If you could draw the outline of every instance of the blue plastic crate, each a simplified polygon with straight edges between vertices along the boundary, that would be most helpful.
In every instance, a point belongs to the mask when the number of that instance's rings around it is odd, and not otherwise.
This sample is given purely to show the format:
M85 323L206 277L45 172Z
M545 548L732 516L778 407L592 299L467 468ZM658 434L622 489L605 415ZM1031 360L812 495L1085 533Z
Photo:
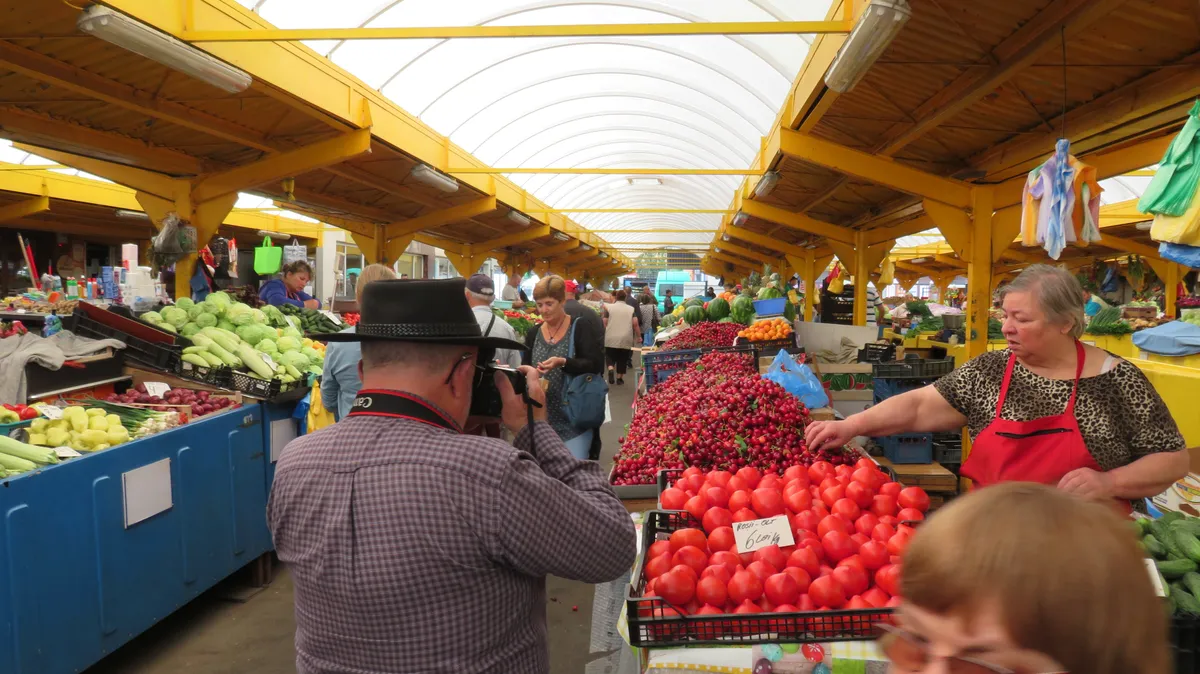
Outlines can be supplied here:
M921 388L936 381L935 379L910 379L874 378L874 402L877 404L891 397Z
M921 433L919 434L902 434L877 438L876 442L882 447L885 457L894 464L927 464L933 461L933 442L931 433Z
M758 316L770 316L783 314L788 300L786 297L772 299L754 300L753 304L755 312Z

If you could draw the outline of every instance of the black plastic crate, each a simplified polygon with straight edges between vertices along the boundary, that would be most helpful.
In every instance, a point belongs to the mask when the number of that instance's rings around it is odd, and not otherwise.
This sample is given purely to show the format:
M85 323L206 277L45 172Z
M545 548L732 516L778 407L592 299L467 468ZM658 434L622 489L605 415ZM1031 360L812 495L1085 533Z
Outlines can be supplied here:
M242 372L233 370L230 376L231 388L249 396L272 402L284 402L301 399L308 388L305 381L299 381L285 384L277 379L265 380L254 377Z
M954 368L954 361L953 357L938 359L923 359L911 355L900 361L873 363L872 374L875 379L885 378L902 379L908 378L915 379L935 379L950 373Z
M752 346L758 353L759 357L773 357L781 351L787 350L790 353L798 353L802 352L797 345L794 333L791 337L775 340L753 341L743 342L739 337L736 346Z
M181 347L171 344L150 342L108 325L101 323L81 312L77 311L64 321L64 326L74 334L93 339L115 339L124 343L126 347L123 351L127 360L156 370L172 371L174 363L181 351Z
M869 343L859 350L857 360L860 363L881 363L894 361L896 353L896 345L892 344Z
M233 373L230 367L203 367L178 359L174 363L173 371L179 378L191 380L213 387L227 389L233 389L232 378Z
M892 609L846 610L811 612L746 614L742 615L683 616L679 607L673 607L661 597L641 597L646 581L642 578L645 556L660 534L666 535L678 529L701 526L685 512L648 511L644 514L641 549L626 597L626 607L630 645L637 647L693 646L707 644L728 646L742 644L767 643L791 643L869 640L876 637L876 624L891 621Z
M1200 671L1200 618L1175 616L1171 620L1169 628L1170 640L1175 658L1175 674L1192 674Z
M957 446L948 446L940 443L935 440L933 444L933 460L945 467L952 465L961 465L962 461L962 448L961 443Z
M651 352L642 354L642 362L645 373L645 380L647 390L664 381L708 353L717 352L732 352L749 354L754 360L754 367L757 368L757 359L758 351L753 344L740 344L726 347L707 347L692 349Z

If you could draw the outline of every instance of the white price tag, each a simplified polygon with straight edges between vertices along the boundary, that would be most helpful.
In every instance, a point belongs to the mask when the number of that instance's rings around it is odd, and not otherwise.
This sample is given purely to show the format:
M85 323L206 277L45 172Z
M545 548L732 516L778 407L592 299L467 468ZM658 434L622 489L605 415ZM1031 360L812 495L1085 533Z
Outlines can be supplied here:
M51 420L57 420L62 418L62 409L52 405L45 404L41 404L35 406L42 415Z
M161 397L170 391L170 387L166 383L160 382L145 382L144 385L148 394L151 396Z
M1145 558L1144 561L1156 592L1157 596L1162 597L1166 596L1165 588L1164 588L1161 575L1159 573L1154 561L1149 558Z
M268 354L260 352L259 355L266 365L273 371L274 371L277 366L273 360Z
M68 447L59 447L54 449L57 457L61 459L66 459L79 457L83 455Z
M341 325L342 323L341 319L335 314L331 311L327 310L320 310L320 313L332 321L336 325Z
M752 552L771 545L776 545L783 547L794 545L795 543L788 518L782 515L774 517L733 523L737 553L743 553Z

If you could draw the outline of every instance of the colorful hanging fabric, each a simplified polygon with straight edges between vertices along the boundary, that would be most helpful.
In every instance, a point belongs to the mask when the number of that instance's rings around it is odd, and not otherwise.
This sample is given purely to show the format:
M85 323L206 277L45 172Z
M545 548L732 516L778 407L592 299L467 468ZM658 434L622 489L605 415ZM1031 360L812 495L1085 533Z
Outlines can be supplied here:
M1156 213L1150 232L1151 238L1158 242L1194 246L1200 246L1200 198L1194 198L1185 212L1176 216Z
M1200 99L1191 108L1184 126L1168 148L1152 180L1138 202L1139 212L1168 216L1181 216L1188 210L1194 199L1200 179Z
M1102 188L1098 180L1098 170L1070 155L1069 160L1074 172L1073 188L1076 207L1072 216L1072 231L1068 236L1068 242L1079 240L1087 243L1100 241L1101 236L1099 225Z
M1103 188L1099 185L1097 170L1069 154L1069 141L1061 138L1056 144L1056 151L1046 162L1032 170L1027 176L1022 198L1021 235L1022 245L1030 247L1042 245L1052 259L1058 259L1066 245L1076 241L1093 242L1100 240L1099 220L1100 198Z
M1074 181L1074 170L1070 163L1068 154L1069 140L1060 138L1056 143L1055 153L1047 162L1043 171L1042 191L1039 213L1039 239L1050 257L1057 260L1068 243L1067 234L1074 210L1075 195L1073 187Z

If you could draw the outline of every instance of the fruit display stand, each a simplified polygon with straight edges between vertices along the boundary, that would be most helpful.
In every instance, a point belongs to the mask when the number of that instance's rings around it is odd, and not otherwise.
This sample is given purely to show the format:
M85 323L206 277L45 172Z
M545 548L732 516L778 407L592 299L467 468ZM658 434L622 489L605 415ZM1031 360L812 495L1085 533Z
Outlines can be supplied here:
M1189 448L1200 446L1200 415L1195 414L1196 391L1200 391L1200 369L1135 358L1130 361L1140 369L1163 399L1179 427Z
M958 494L959 478L954 473L937 462L921 464L895 464L884 457L875 457L880 466L889 470L896 476L896 480L907 487L921 487L929 494L932 508L936 507Z
M1107 351L1122 358L1131 359L1137 357L1139 351L1133 344L1131 334L1117 335L1094 335L1085 333L1080 339L1084 344L1090 344Z
M266 503L262 411L257 404L242 408L216 413L169 430L3 480L0 507L6 515L0 529L0 575L9 589L0 603L0 623L9 626L0 636L0 670L9 674L47 674L82 671L203 592L272 549L264 515Z

